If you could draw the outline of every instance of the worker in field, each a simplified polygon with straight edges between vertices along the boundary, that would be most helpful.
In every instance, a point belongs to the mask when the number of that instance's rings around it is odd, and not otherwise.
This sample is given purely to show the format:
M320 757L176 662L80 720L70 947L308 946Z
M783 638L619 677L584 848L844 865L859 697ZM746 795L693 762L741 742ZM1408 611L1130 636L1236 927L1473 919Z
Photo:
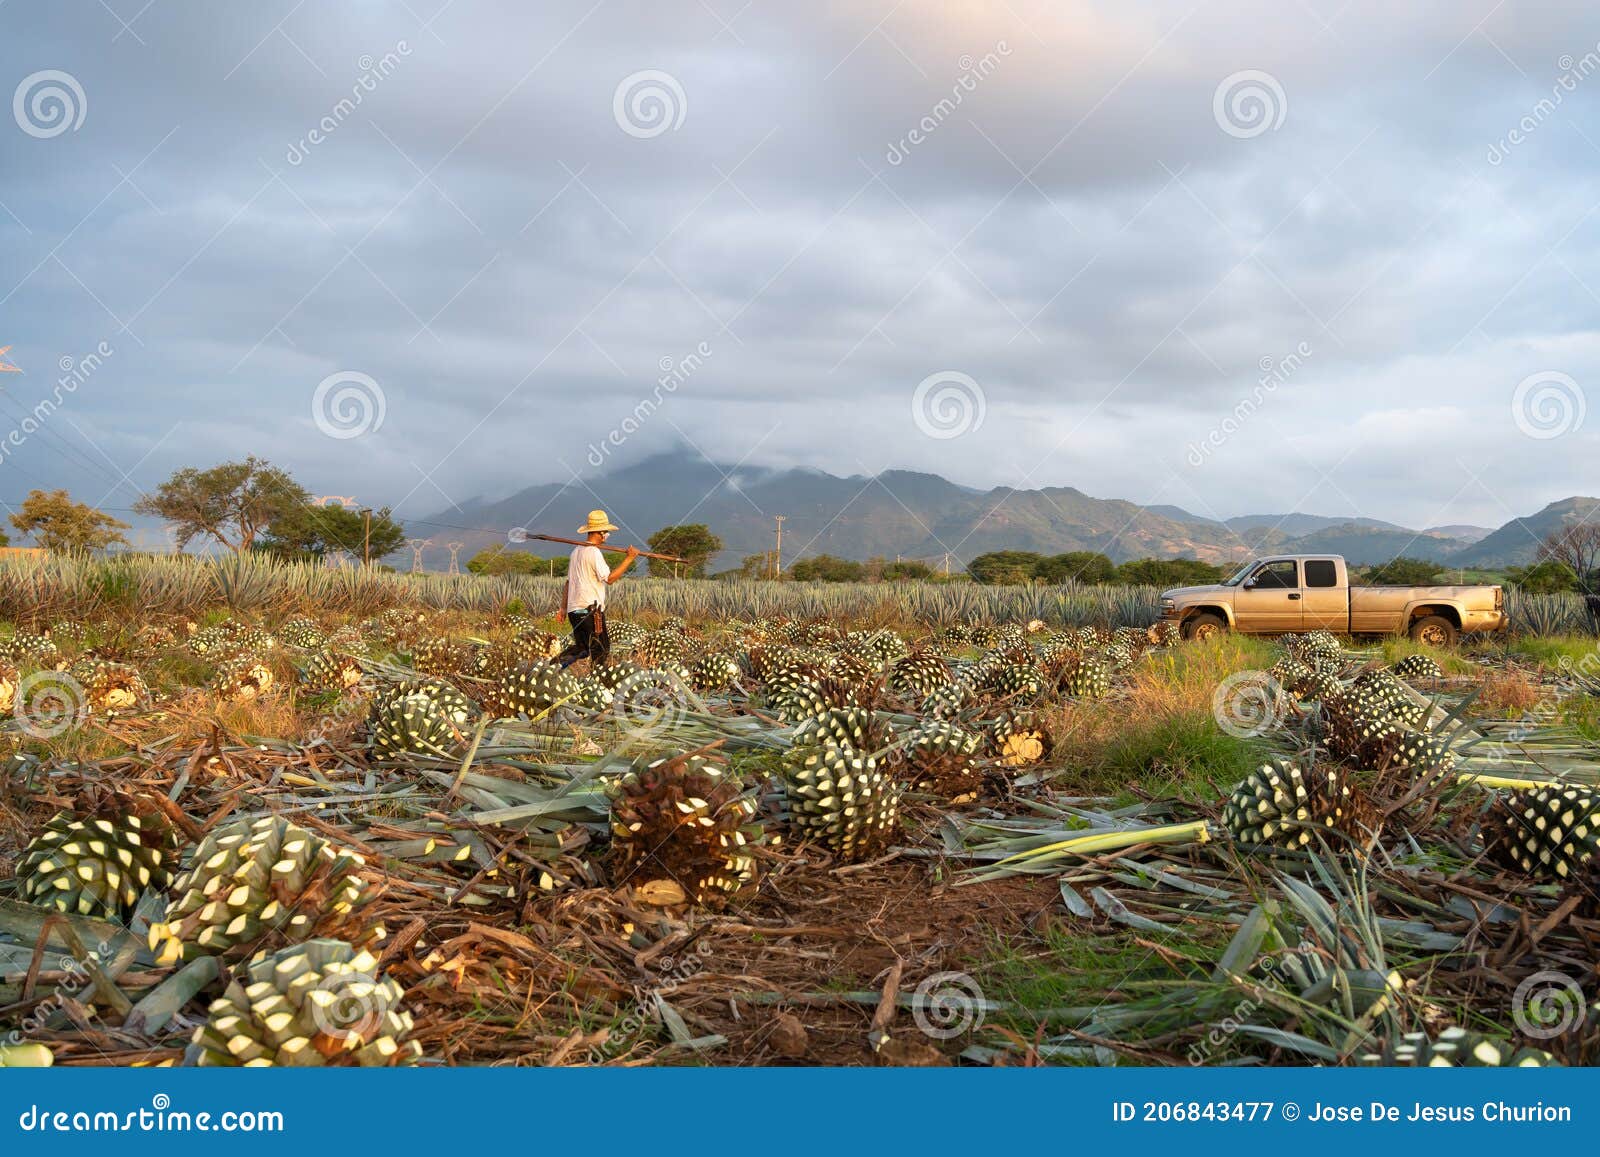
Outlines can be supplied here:
M612 570L608 565L601 549L611 533L617 529L604 510L592 510L580 531L588 542L573 549L569 562L563 604L573 634L572 643L555 658L558 665L565 669L584 657L591 660L591 667L604 665L608 656L610 643L605 621L605 608L607 588L621 579L639 556L639 550L630 544L622 561Z

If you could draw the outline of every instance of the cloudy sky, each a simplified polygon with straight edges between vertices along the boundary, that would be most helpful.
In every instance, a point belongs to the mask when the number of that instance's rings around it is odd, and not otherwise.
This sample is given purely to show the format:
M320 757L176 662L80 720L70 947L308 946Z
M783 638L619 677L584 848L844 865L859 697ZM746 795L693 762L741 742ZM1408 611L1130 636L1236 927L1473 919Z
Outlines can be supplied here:
M1572 493L1594 494L1598 414L1583 415L1599 377L1600 18L1589 3L1419 2L931 2L348 0L343 3L104 0L0 6L10 120L0 119L0 342L25 373L3 376L6 427L59 393L59 408L2 447L0 500L46 485L121 509L177 469L255 453L291 469L309 488L419 515L579 474L604 495L598 459L626 462L675 447L754 466L810 465L845 474L924 468L970 485L1065 486L1218 516L1286 510L1492 526ZM55 379L99 349L98 365L64 391Z

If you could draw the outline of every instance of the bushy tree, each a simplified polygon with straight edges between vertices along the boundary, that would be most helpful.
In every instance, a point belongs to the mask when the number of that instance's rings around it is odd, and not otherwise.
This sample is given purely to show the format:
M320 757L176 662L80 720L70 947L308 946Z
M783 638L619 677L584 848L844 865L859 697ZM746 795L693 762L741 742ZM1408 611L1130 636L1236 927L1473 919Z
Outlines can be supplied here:
M196 538L209 538L236 552L247 551L275 520L291 515L309 502L310 494L284 471L252 456L241 462L224 463L205 471L189 467L176 472L153 493L140 499L133 508L138 513L159 517L172 526L178 547L185 547Z
M126 545L127 541L120 531L130 528L128 524L84 503L73 502L65 489L47 492L36 488L31 491L18 512L9 517L12 524L19 532L31 535L38 546L55 552L97 552L117 543Z
M1365 585L1381 586L1385 585L1405 586L1429 585L1435 582L1441 568L1437 563L1405 556L1399 556L1385 563L1366 568L1363 572L1361 580Z
M1144 584L1168 587L1212 584L1220 581L1226 575L1222 567L1194 559L1147 559L1126 561L1115 568L1115 582L1126 584Z
M1041 558L1034 568L1033 577L1050 584L1076 583L1085 585L1109 583L1115 574L1115 565L1105 554L1088 551L1075 551Z
M1507 580L1521 591L1540 594L1570 592L1580 590L1579 578L1569 565L1551 558L1546 559L1531 566L1507 568Z
M1035 568L1043 558L1038 553L1024 551L998 551L979 555L968 563L966 569L975 581L987 585L1016 585L1028 583L1033 577Z
M648 538L649 549L654 552L679 556L689 561L680 564L648 559L651 576L662 574L670 576L704 578L710 557L723 549L722 539L711 533L704 523L665 527Z
M285 559L318 560L331 555L344 554L359 562L365 553L374 562L398 550L405 541L405 528L393 518L389 508L371 512L369 528L366 515L360 510L337 506L320 506L305 503L284 510L275 517L253 543L252 547Z
M862 563L822 554L802 559L794 563L790 569L790 575L796 581L853 582L864 580L865 568Z
M468 559L466 566L470 573L484 575L551 574L551 560L539 557L529 552L508 549L504 543L496 543L477 552ZM554 573L562 576L566 574L568 559L555 560Z
M924 581L930 579L934 570L926 563L915 560L887 563L882 567L881 578L886 582Z

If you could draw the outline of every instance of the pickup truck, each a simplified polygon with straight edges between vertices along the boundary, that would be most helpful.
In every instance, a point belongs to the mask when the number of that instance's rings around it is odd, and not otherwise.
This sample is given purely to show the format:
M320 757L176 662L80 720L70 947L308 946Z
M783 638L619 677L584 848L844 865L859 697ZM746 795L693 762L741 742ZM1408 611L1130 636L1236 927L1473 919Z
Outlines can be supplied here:
M1430 646L1450 646L1462 633L1503 631L1508 623L1501 586L1350 586L1345 559L1331 555L1281 555L1253 559L1220 584L1169 589L1161 593L1162 620L1178 622L1183 638L1205 639L1227 631L1270 635L1322 629L1341 634L1405 634Z

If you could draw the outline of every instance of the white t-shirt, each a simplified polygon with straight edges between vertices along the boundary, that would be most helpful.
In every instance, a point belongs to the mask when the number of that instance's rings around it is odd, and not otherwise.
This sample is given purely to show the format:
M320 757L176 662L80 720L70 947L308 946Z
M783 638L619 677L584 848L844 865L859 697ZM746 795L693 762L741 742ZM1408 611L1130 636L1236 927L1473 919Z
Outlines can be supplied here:
M610 571L600 548L592 545L584 545L573 549L569 563L566 609L568 613L586 608L593 603L604 609Z

